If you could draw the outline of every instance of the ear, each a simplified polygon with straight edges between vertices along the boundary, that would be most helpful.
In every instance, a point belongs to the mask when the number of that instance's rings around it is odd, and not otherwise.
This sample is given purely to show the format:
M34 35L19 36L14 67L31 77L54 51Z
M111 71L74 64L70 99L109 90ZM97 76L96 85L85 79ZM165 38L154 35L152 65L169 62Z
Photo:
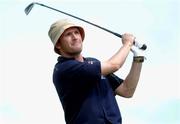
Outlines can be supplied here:
M61 49L61 46L59 41L57 42L55 47L58 49Z

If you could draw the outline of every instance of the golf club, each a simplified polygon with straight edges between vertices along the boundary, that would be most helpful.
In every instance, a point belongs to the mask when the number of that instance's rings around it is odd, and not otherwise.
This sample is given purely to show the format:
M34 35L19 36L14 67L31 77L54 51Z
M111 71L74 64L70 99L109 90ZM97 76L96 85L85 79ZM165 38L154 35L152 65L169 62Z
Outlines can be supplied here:
M65 12L59 10L48 6L37 2L33 2L27 6L24 11L25 11L25 14L28 15L32 9L35 4L48 8L52 10L55 10L56 11L72 17L87 23L94 26L99 28L112 34L118 37L122 38L122 35L112 31L100 26L90 22L78 17ZM146 50L147 46L145 44L141 44L136 41L134 41L133 45L134 43L134 47L135 46L142 50Z

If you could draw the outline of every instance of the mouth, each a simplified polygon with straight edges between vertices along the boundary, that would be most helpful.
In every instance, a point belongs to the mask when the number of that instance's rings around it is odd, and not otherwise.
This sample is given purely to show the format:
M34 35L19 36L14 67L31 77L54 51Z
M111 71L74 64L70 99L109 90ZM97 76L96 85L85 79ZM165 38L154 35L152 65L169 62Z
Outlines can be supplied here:
M72 46L76 46L77 44L77 46L82 44L81 43L80 41L76 39L76 41L75 39L72 43Z

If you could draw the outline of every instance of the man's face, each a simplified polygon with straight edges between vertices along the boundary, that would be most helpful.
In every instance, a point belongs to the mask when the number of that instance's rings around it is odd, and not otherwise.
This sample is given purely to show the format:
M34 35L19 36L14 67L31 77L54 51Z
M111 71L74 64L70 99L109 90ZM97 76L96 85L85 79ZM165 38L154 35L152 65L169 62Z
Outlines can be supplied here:
M71 27L73 28L66 29L62 35L61 36L59 40L59 41L56 46L60 51L62 55L64 54L70 56L72 56L80 54L82 50L82 39L79 29L75 27Z

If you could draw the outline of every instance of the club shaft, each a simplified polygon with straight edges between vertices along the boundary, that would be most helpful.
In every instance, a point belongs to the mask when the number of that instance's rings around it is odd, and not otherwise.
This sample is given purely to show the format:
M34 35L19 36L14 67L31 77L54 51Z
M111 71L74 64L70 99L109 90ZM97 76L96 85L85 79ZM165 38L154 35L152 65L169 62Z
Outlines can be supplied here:
M46 5L38 3L34 3L42 6L43 6L50 9L54 10L58 12L60 12L64 14L72 17L85 22L99 28L113 34L118 37L122 38L122 35L119 34L105 28L93 23L78 17L71 14L67 13L63 11L61 11L59 10Z
M36 2L32 3L33 4L38 4L39 5L50 9L64 14L72 17L87 23L94 26L99 28L112 34L120 38L122 38L122 35L117 33L105 28L93 23L78 17L71 14L67 13L63 11L61 11L52 7L46 5ZM139 48L140 49L144 50L148 47L144 44L140 44L136 41L135 40L133 44Z

